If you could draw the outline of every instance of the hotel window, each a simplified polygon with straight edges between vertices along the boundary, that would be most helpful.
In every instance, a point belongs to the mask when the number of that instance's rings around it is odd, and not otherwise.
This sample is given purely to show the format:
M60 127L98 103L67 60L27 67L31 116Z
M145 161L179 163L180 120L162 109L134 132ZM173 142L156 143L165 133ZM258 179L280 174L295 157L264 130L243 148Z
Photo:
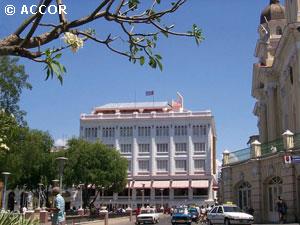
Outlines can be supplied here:
M132 164L131 160L128 160L128 165L127 172L131 172L132 168Z
M176 171L186 171L187 169L187 164L186 160L176 160L175 163Z
M110 128L102 128L102 137L114 137L115 135L115 128L108 127Z
M195 170L196 170L200 171L198 170L203 171L205 170L205 160L199 159L195 159L194 162L194 166Z
M146 137L151 135L151 127L138 127L138 136L142 137Z
M149 153L150 151L150 144L140 144L138 145L139 149L139 153Z
M169 127L167 126L157 126L156 129L156 136L169 136Z
M169 151L169 147L168 143L163 143L161 144L157 144L157 153L168 153Z
M96 138L97 136L97 130L99 129L95 128L85 128L85 137L91 137Z
M121 127L120 130L120 136L123 137L132 137L133 135L133 128L131 127Z
M176 153L186 153L187 151L187 143L176 143L175 145L175 149Z
M205 143L194 143L194 152L200 153L199 152L205 153L206 149L206 147Z
M126 154L128 154L132 152L131 144L121 144L120 148L120 152Z
M144 172L148 172L149 170L149 160L140 160L138 161L139 171Z
M193 125L193 135L195 136L206 135L207 131L207 126L205 125Z
M164 172L168 171L168 160L157 160L157 171Z
M175 126L174 129L174 135L177 136L186 136L187 134L187 127L186 125L184 126Z

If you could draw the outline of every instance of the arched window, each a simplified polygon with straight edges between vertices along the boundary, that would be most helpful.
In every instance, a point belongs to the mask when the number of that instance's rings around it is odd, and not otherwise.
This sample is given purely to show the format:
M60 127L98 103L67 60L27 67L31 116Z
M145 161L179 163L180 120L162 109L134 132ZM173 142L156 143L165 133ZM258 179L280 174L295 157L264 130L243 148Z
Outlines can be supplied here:
M279 25L276 29L276 35L282 35L283 33L282 29Z
M269 181L269 185L273 185L276 184L274 185L278 184L282 184L283 182L281 178L277 176L275 177L274 177Z
M277 215L276 206L277 201L279 196L281 196L282 192L282 186L283 182L282 179L278 176L274 176L276 177L272 177L268 182L267 190L268 206L268 213L270 217L273 217Z
M238 187L238 204L240 208L245 210L250 208L251 206L251 186L249 182L242 182Z

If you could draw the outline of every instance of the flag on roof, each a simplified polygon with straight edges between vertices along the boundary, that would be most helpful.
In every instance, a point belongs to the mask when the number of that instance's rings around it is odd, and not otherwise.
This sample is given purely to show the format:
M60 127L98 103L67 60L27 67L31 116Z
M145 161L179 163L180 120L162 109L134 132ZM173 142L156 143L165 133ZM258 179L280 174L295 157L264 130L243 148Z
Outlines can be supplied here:
M154 95L154 91L152 90L150 91L146 91L145 95L146 93L146 96L150 96Z

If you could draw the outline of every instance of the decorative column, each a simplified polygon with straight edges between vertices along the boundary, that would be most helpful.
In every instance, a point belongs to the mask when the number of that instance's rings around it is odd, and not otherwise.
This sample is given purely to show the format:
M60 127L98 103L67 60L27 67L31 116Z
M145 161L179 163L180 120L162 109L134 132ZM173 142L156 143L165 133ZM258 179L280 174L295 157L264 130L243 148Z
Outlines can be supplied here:
M171 176L175 175L175 159L174 161L175 155L175 151L174 136L173 137L174 133L174 129L172 125L170 127L170 133L169 131L170 136L169 147L169 175Z
M155 127L154 127L152 128L151 129L151 137L150 152L151 150L150 155L151 153L150 162L150 174L153 176L157 175L156 174L156 148L155 131Z
M213 201L214 200L213 197L213 190L212 185L213 187L213 181L211 176L209 179L208 195L208 200Z
M192 137L192 129L190 123L187 129L188 131L187 130L188 140L187 146L188 160L188 175L193 175L194 173L194 168L193 170L194 165L193 158L194 149Z
M138 146L137 139L138 133L136 127L133 130L133 137L132 146L133 144L132 149L132 176L137 176L138 172Z
M285 131L282 135L283 137L284 149L287 151L292 151L292 149L294 146L294 134L289 130Z
M276 100L274 94L275 96L275 90L277 86L278 85L274 82L272 82L267 84L267 97L268 95L267 110L268 128L268 141L271 141L276 139L277 127L277 116L276 118L277 109L275 108L275 104Z
M261 150L261 143L257 140L256 140L252 142L251 145L251 158L254 159L261 157L262 153Z

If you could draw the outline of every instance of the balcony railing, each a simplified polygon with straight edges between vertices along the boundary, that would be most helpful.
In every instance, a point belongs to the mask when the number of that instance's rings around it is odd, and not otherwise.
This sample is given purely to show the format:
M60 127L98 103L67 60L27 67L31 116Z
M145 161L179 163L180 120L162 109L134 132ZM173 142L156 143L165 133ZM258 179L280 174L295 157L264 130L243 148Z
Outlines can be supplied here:
M279 152L283 152L284 151L284 147L283 138L281 138L270 142L261 144L261 155L262 157ZM249 160L251 157L251 147L239 150L232 152L229 153L228 163L231 164L238 163ZM296 134L294 137L295 148L296 146L300 147L300 134Z
M250 148L246 148L244 149L238 150L230 153L229 156L229 164L235 163L243 161L250 159L251 155L251 150Z
M262 156L278 152L284 151L283 139L281 138L279 139L278 139L274 141L262 144L261 147L261 152Z
M294 135L294 144L295 148L300 148L300 133L298 133Z
M159 113L141 113L121 114L95 114L97 115L91 114L81 114L81 118L82 120L99 119L104 119L129 118L153 118L153 117L157 118L176 117L183 117L187 116L194 117L211 117L212 115L210 111L202 111L198 112L179 112Z

